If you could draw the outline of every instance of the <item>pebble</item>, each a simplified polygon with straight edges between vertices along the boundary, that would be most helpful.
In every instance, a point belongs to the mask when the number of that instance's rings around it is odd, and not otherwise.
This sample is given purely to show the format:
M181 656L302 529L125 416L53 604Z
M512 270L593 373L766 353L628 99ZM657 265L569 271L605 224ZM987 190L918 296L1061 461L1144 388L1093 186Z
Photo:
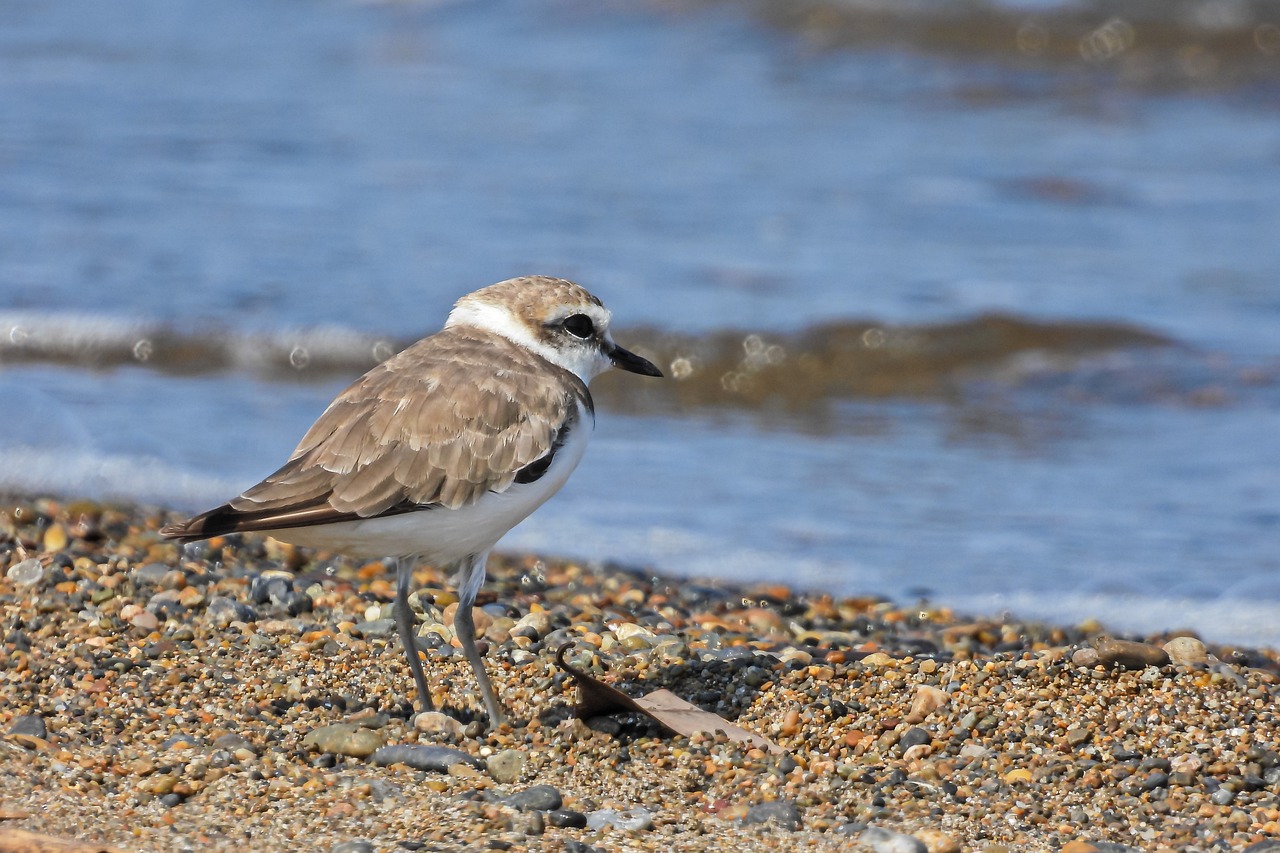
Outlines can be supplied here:
M463 765L482 770L486 767L481 759L460 750L440 746L413 744L394 744L378 748L370 757L371 763L381 766L403 764L415 770L449 773L452 768Z
M548 811L546 815L548 824L560 828L585 828L587 824L587 818L585 814L574 810L561 808Z
M371 842L364 840L348 840L332 845L329 849L329 853L376 853L376 848Z
M39 561L34 558L28 558L12 565L8 570L6 574L7 579L18 587L32 587L39 583L43 577L44 571Z
M535 810L542 811L554 811L562 808L563 800L560 791L554 786L547 784L541 784L529 787L508 797L504 801L507 805L521 811Z
M518 781L526 764L525 754L519 750L507 749L499 752L489 757L486 762L486 768L491 777L496 781L502 784L510 784Z
M225 629L230 626L232 622L253 622L257 620L257 615L255 610L247 604L225 596L216 596L208 601L205 612L207 617L216 627Z
M1125 669L1142 669L1148 666L1163 666L1168 664L1170 660L1168 653L1160 647L1146 643L1109 638L1104 638L1094 642L1094 648L1102 665L1112 665Z
M898 744L904 751L912 747L930 743L931 737L927 731L918 727L913 727L902 733L899 739Z
M653 813L642 807L623 810L609 809L596 810L586 815L586 828L598 831L609 827L624 831L641 831L653 829Z
M380 618L370 621L362 621L355 624L352 629L353 633L365 638L386 638L396 635L396 624L394 618Z
M428 711L417 714L413 720L414 728L419 732L427 735L457 740L463 737L465 726L462 722L448 715L438 711Z
M745 823L756 824L773 823L784 829L795 830L799 828L801 821L800 813L796 803L790 800L774 800L752 805L747 811L743 819Z
M938 709L944 707L951 697L943 690L931 685L924 684L917 686L910 709L903 721L910 724L918 724L926 719Z
M937 829L927 828L912 833L914 837L924 845L928 853L961 853L963 848L953 837Z
M21 715L13 718L8 730L8 734L44 739L48 737L47 727L43 718L35 715Z
M446 573L419 566L413 597L434 700L449 718L435 721L441 746L411 713L412 681L393 631L372 637L355 626L389 617L395 577L384 565L291 551L249 534L178 550L154 535L164 518L131 509L95 509L92 540L53 502L30 500L9 541L39 542L49 524L61 525L69 540L26 587L13 569L30 558L1 544L0 723L10 747L0 778L0 820L12 809L41 816L42 825L66 837L90 837L121 850L210 849L297 850L303 837L327 851L354 832L374 850L532 849L544 834L551 849L670 849L673 839L696 851L882 849L1043 853L1095 837L1141 850L1238 850L1279 832L1280 653L1204 644L1207 664L1102 668L1094 641L1101 625L1053 626L1002 616L979 619L885 601L670 579L624 569L495 555L482 596L489 626L484 657L513 722L488 732L466 661L449 644L443 609L455 603ZM785 725L785 757L705 733L675 738L635 715L612 715L608 729L570 721L575 688L554 663L553 650L573 641L575 661L633 696L665 689L750 730L777 738ZM337 740L370 737L377 749L364 761L325 750L315 733L337 724ZM617 821L646 809L650 829L621 842ZM43 720L46 736L7 733L25 716ZM772 809L786 810L758 825L744 822Z
M348 723L336 723L314 730L305 736L302 741L303 748L315 751L364 758L371 756L385 744L385 738L381 733L358 724Z
M1179 637L1171 640L1162 647L1168 656L1171 663L1176 666L1190 666L1206 664L1210 661L1205 643L1193 637Z
M923 842L910 835L893 831L879 826L869 826L859 834L858 839L861 844L868 846L876 853L928 853L927 848Z

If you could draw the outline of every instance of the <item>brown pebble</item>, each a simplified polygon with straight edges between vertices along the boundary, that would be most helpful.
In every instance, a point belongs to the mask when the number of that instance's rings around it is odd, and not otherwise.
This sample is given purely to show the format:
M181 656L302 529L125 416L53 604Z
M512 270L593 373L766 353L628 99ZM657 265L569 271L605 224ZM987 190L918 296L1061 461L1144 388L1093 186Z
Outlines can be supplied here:
M1104 665L1114 665L1124 669L1140 669L1150 666L1163 666L1169 663L1169 655L1159 647L1145 643L1108 638L1102 638L1094 643L1094 647L1098 654L1100 663Z
M1100 661L1100 657L1096 649L1089 647L1085 647L1074 652L1071 659L1074 666L1085 668L1091 668L1098 665Z
M918 685L909 713L903 718L906 723L917 724L923 721L936 710L948 703L950 697L945 691L931 685Z
M913 833L914 837L925 845L928 853L960 853L962 848L954 838L936 829L923 829Z

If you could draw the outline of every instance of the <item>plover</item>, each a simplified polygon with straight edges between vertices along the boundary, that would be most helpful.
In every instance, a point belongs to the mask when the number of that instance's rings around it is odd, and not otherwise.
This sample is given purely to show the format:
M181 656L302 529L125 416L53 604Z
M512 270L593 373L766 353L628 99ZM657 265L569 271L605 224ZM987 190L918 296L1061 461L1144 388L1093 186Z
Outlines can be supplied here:
M500 538L560 489L581 459L595 421L588 381L611 366L650 377L663 375L651 362L616 345L610 334L611 315L598 298L571 281L531 275L494 284L459 298L441 331L414 344L369 371L338 396L313 425L281 468L228 503L161 530L162 535L185 543L228 533L259 531L289 544L329 549L357 557L396 558L397 580L394 616L423 709L433 708L414 640L414 622L408 600L414 567L419 560L441 567L454 567L458 599L454 629L476 678L493 727L504 717L476 646L472 607L484 580L487 555Z

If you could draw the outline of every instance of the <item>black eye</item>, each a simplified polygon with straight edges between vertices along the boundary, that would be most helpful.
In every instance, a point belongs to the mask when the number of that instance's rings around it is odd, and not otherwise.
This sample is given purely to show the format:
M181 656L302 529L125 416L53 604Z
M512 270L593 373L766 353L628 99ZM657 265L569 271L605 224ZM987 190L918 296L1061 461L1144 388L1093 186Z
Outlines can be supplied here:
M594 325L591 319L587 316L583 314L576 314L570 316L563 321L563 326L568 332L576 337L583 339L587 339L593 335L595 331Z

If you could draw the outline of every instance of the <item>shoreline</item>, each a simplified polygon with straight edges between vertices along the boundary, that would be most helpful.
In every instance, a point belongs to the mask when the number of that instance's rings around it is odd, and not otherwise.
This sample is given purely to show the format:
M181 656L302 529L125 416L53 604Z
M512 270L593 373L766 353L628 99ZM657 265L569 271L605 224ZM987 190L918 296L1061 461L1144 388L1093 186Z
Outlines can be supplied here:
M768 585L735 586L527 556L494 557L480 598L487 667L515 723L485 735L474 722L484 717L467 664L448 643L448 578L428 567L416 575L427 680L451 718L409 716L411 680L388 618L394 580L382 567L302 552L261 538L231 539L179 549L154 533L171 516L153 509L26 497L0 501L0 608L6 629L0 649L0 852L8 829L94 842L78 849L359 851L489 849L644 850L932 850L1224 850L1280 837L1280 652L1208 644L1159 634L1131 646L1109 644L1090 629L903 607L875 597L840 599ZM674 737L640 714L576 722L572 682L555 664L554 649L571 640L574 663L635 697L662 688L778 743L782 755L700 734ZM445 746L439 770L375 764L377 748L400 744ZM413 749L394 754L416 762L426 753Z

